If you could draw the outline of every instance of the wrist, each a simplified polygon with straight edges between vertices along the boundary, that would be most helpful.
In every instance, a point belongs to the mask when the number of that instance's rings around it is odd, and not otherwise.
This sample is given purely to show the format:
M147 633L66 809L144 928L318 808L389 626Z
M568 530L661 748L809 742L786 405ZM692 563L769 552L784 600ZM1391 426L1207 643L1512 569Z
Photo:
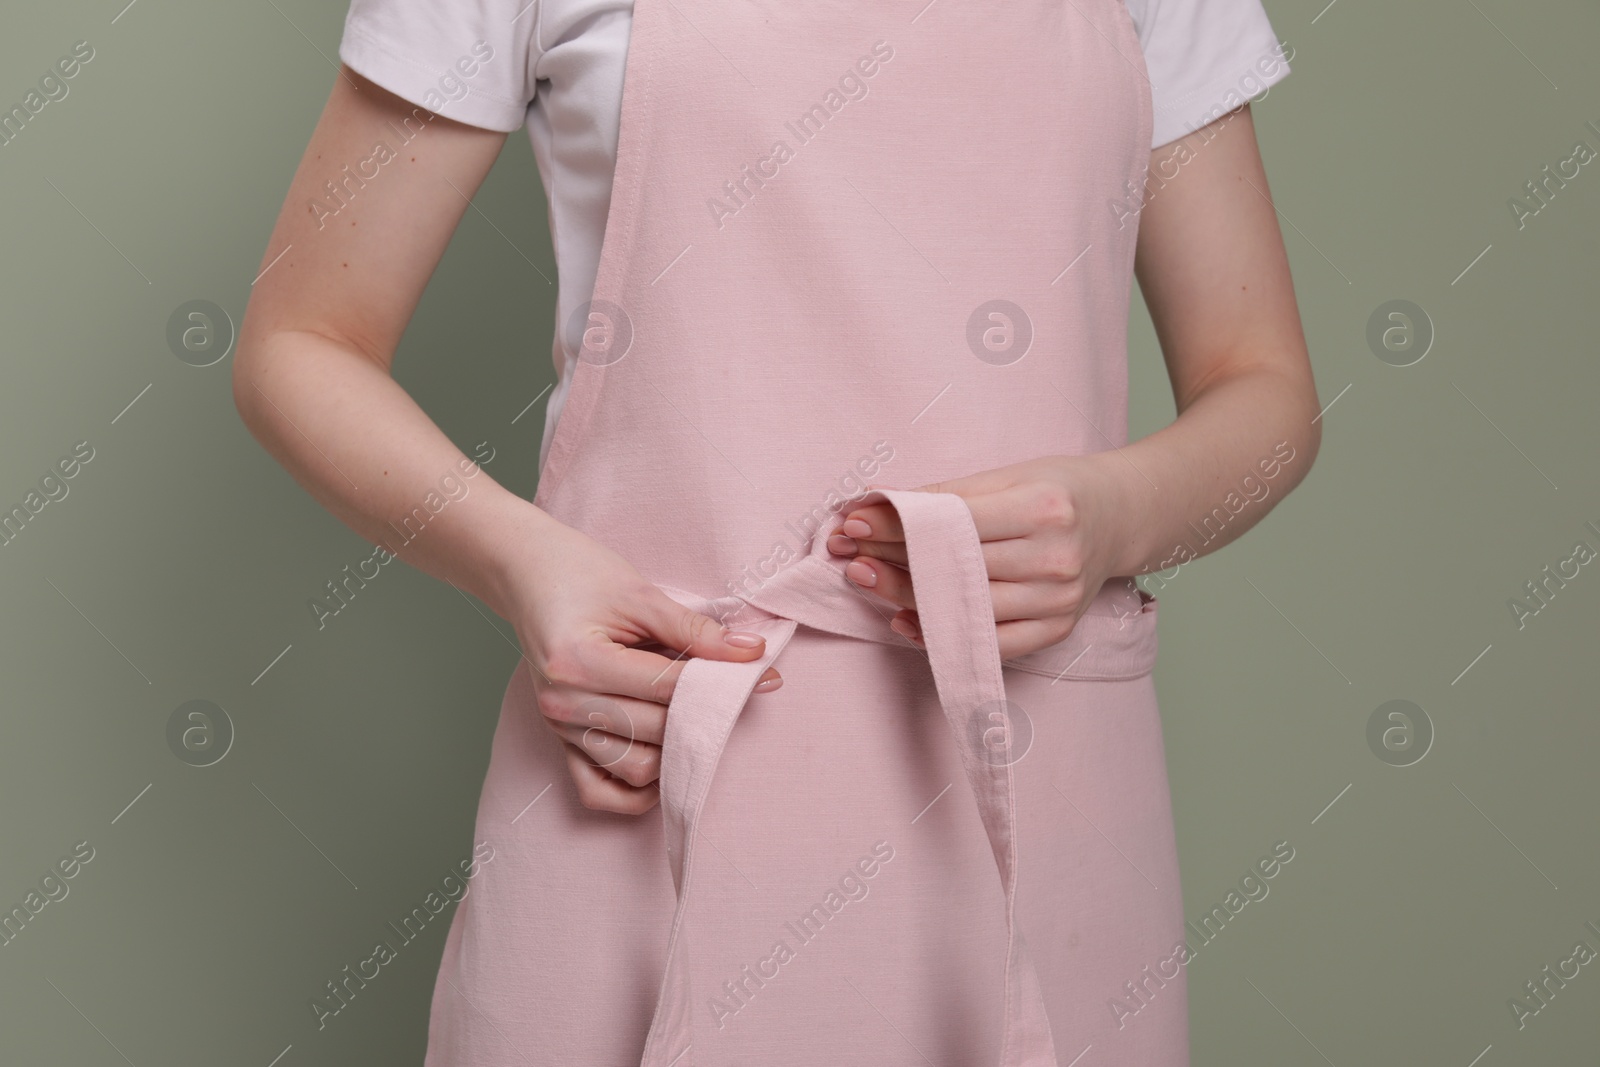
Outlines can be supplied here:
M1105 553L1102 564L1107 577L1139 575L1149 569L1148 558L1153 549L1149 542L1150 531L1154 525L1156 488L1121 452L1114 450L1077 457L1084 465L1093 496L1096 520L1099 530L1097 541Z
M468 578L469 590L501 617L514 621L519 599L525 595L531 579L536 578L541 570L537 548L548 541L552 528L561 525L530 501L504 489L486 509L479 529L480 547Z

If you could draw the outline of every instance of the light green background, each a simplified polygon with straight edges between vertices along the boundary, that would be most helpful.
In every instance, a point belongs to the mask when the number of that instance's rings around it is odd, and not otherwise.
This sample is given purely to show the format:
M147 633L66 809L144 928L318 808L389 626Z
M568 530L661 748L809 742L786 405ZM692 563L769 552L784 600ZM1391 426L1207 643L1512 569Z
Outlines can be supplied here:
M1592 3L1269 1L1274 27L1295 51L1294 73L1255 108L1326 411L1323 451L1309 480L1245 540L1183 570L1162 592L1160 685L1188 918L1198 921L1278 839L1297 856L1188 968L1194 1065L1588 1064L1600 1054L1600 964L1591 964L1519 1032L1506 1001L1600 921L1595 639L1600 630L1600 571L1588 567L1519 632L1506 602L1600 521L1594 404L1600 165L1590 165L1520 232L1505 202L1600 123L1599 13ZM0 34L0 103L16 98L83 37L98 54L0 159L0 502L9 508L79 439L97 455L14 543L0 549L0 905L9 910L77 840L91 841L96 857L0 956L0 1064L417 1064L445 923L439 920L320 1034L306 1002L471 851L472 818L503 685L516 659L509 629L444 584L394 564L320 633L305 601L368 546L312 502L248 435L231 405L228 362L197 370L167 350L166 319L181 302L209 298L240 319L282 195L331 85L343 3L242 3L74 1L5 7ZM543 405L512 421L549 383L553 294L549 233L529 144L516 134L465 219L402 346L396 373L461 447L492 443L491 475L531 496ZM164 738L172 709L197 697L225 706L239 733L225 760L201 770L176 760ZM1438 339L1415 367L1386 366L1366 346L1368 315L1396 297L1427 309ZM1438 733L1426 759L1399 769L1368 750L1367 718L1391 698L1421 704ZM1136 300L1132 327L1133 429L1142 436L1172 417L1153 330Z

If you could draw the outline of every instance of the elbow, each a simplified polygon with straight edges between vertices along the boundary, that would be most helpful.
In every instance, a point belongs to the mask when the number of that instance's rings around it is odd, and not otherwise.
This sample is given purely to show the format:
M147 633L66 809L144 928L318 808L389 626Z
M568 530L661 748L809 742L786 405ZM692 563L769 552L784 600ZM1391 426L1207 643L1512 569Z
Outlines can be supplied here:
M349 376L355 368L368 375L373 367L386 377L391 375L392 349L381 351L327 330L284 327L241 331L232 367L231 388L234 406L242 422L257 440L270 448L275 440L298 434L286 412L298 409L307 394L322 394L371 384L367 377L356 381Z
M1317 403L1314 387L1310 392L1310 401L1309 406L1312 410L1304 436L1303 448L1305 453L1305 460L1304 469L1308 472L1313 465L1320 451L1322 435L1322 420L1320 412L1316 411Z
M1301 390L1305 398L1300 409L1306 421L1306 428L1304 432L1304 449L1307 456L1303 470L1308 473L1320 452L1323 424L1323 410L1320 406L1315 383L1307 364Z
M260 371L262 343L260 338L245 335L240 338L232 365L231 374L232 397L235 409L244 425L259 439L261 392L256 383Z
M1281 448L1286 446L1291 450L1286 464L1289 480L1284 487L1284 492L1291 492L1307 478L1320 452L1322 431L1322 422L1316 390L1310 376L1288 380L1279 425L1284 427Z
M276 391L281 390L285 374L291 370L284 362L291 350L283 343L289 338L285 333L270 331L252 331L247 328L241 331L231 370L231 389L233 402L240 419L255 439L265 447L270 446L272 437L283 427L283 417L271 398Z

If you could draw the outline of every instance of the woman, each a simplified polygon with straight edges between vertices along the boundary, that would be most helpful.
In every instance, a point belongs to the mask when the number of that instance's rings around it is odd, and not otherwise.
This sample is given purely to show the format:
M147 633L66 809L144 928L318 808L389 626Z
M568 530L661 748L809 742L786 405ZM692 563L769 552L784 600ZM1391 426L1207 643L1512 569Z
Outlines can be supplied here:
M345 65L291 187L242 330L234 393L251 430L320 501L376 544L458 464L482 485L394 552L477 596L514 625L526 660L508 684L478 814L477 836L497 849L454 916L431 1008L429 1065L1050 1064L1187 1064L1182 904L1154 686L1155 602L1131 577L1186 562L1239 536L1304 476L1318 447L1317 402L1287 265L1244 97L1288 73L1258 0L738 4L603 0L353 0L340 53ZM539 161L561 275L556 364L535 501L523 500L478 474L387 373L399 338L446 243L508 132L526 123ZM1179 416L1158 434L1126 443L1126 318L1135 269L1164 351Z

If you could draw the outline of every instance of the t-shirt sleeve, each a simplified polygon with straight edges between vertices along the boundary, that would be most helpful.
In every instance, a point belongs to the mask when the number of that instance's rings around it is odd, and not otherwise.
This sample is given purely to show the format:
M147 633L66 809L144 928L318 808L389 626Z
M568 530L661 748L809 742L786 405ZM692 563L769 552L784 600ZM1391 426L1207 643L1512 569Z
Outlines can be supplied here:
M1153 118L1152 148L1166 144L1214 120L1266 91L1290 73L1288 62L1294 51L1279 40L1259 0L1126 0L1137 29L1151 83Z
M416 105L460 122L510 133L522 127L535 94L537 0L350 0L339 48L339 58L353 70Z

